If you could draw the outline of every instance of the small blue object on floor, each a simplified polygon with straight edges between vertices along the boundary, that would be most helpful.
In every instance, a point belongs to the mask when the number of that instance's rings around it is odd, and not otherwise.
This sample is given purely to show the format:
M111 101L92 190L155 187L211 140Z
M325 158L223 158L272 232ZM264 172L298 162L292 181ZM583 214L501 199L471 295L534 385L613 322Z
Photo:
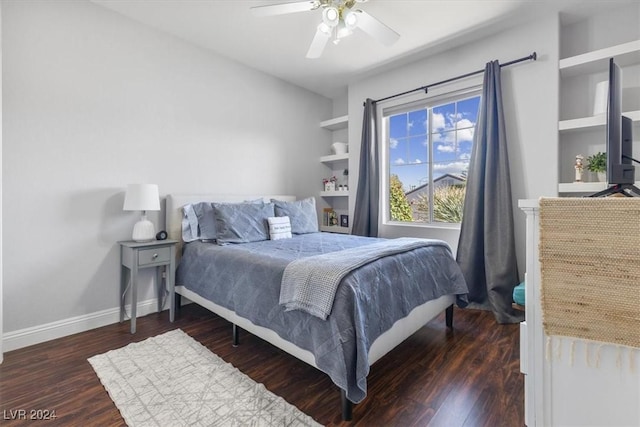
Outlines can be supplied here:
M526 283L522 282L514 288L513 293L513 299L516 304L524 306L525 304L525 284Z

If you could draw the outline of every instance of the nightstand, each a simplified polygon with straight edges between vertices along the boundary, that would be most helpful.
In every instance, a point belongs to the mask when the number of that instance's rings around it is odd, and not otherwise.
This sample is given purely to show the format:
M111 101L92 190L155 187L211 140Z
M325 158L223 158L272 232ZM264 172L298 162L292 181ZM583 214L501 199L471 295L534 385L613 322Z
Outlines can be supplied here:
M171 240L146 242L124 241L118 242L121 247L120 297L120 322L124 322L125 309L124 296L130 284L131 292L131 333L136 333L137 289L138 273L139 269L156 267L156 281L158 289L158 312L162 311L164 291L161 272L163 269L170 300L169 304L173 307L175 295L174 291L175 255L177 241ZM170 314L170 321L173 322L173 318Z

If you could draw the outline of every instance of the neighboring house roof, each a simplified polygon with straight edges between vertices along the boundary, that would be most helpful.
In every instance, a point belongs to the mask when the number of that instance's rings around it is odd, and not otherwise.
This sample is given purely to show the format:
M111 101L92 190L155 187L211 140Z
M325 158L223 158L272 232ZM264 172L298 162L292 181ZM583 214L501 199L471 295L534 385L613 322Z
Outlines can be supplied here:
M448 173L434 179L434 185L443 180L448 178L449 179L456 180L462 183L466 182L466 176ZM405 193L408 196L415 194L420 193L428 187L428 182L415 188Z

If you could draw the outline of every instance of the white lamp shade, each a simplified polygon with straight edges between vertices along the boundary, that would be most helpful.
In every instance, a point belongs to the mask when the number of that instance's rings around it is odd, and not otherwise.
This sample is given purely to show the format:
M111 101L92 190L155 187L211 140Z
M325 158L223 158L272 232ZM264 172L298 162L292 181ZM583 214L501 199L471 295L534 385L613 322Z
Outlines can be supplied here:
M123 210L128 211L159 211L160 207L158 186L154 184L128 184L124 202Z

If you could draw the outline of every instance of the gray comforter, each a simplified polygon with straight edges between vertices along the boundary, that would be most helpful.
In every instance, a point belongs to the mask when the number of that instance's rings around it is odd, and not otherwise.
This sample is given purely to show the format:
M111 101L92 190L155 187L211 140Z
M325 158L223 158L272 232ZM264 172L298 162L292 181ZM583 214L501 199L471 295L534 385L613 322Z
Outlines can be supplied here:
M287 239L221 246L209 243L193 242L185 245L183 256L177 271L176 284L185 286L199 295L233 311L256 324L273 330L283 338L314 354L317 366L331 377L334 383L346 392L348 399L358 404L366 395L366 378L369 372L368 351L374 340L418 305L446 294L458 294L458 306L466 306L467 288L459 268L447 245L433 245L386 257L365 265L344 276L337 290L331 314L324 320L299 310L287 311L279 303L281 283L284 269L293 260L365 245L384 240L363 237L324 233L311 233Z

